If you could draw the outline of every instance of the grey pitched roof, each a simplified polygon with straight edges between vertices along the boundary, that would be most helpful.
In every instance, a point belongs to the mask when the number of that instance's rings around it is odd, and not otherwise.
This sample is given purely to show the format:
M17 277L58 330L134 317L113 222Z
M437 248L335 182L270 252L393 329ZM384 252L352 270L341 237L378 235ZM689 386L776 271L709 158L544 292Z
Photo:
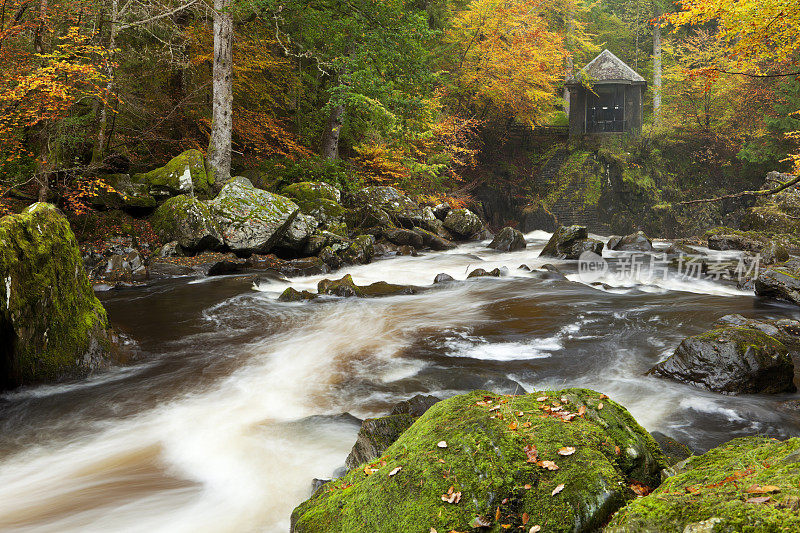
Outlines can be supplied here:
M570 83L579 83L584 80L590 83L646 83L645 79L637 73L611 52L607 48L577 73Z

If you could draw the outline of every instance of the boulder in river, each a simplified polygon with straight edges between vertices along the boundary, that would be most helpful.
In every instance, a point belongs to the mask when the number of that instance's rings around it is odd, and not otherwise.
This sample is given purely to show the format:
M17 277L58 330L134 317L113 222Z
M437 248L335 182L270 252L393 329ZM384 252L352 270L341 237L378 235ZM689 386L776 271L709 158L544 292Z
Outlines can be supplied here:
M318 296L306 290L298 291L290 286L278 297L278 301L283 302L295 302L311 300Z
M457 245L448 239L437 234L422 228L416 227L412 229L422 240L423 246L438 251L450 250L455 248Z
M601 394L579 388L508 397L480 390L437 402L376 459L360 464L344 477L321 487L292 513L291 528L292 533L344 531L351 533L394 533L400 531L469 531L484 527L501 532L501 523L513 531L529 530L535 525L546 526L548 532L591 531L602 527L617 510L635 497L631 479L644 486L655 487L667 462L654 440L622 407Z
M324 182L298 182L286 186L279 192L284 196L291 198L301 205L307 202L320 199L324 199L339 203L341 202L341 193L339 189L332 185Z
M51 204L35 203L19 214L6 216L0 219L0 352L0 390L25 384L52 381L62 378L87 375L95 370L109 366L116 351L106 312L89 284L75 237L66 218Z
M314 217L301 213L296 216L278 242L277 246L281 248L292 250L301 254L305 253L310 237L316 233L319 222ZM314 246L313 244L307 247L313 250ZM324 245L324 239L321 244ZM313 251L319 252L318 249Z
M370 262L374 254L375 237L371 235L361 235L356 237L347 249L342 252L341 257L346 263L355 264L366 264Z
M672 474L650 495L632 501L615 515L609 525L604 529L604 533L676 532L702 533L706 532L777 531L800 531L800 487L797 482L800 471L800 437L782 441L761 437L745 437L732 440L701 455L691 457L672 469Z
M587 251L600 255L604 246L602 242L588 237L588 229L584 226L575 225L571 226L563 226L559 227L542 250L539 257L550 257L575 260L579 259L581 254Z
M759 296L785 301L800 305L800 261L794 260L790 260L781 265L774 266L760 272L754 283L755 293Z
M524 234L520 231L514 228L506 227L499 232L488 246L490 248L505 252L511 252L523 249L525 249L527 245Z
M386 227L381 232L384 237L390 242L398 246L409 245L415 248L419 249L423 247L423 237L409 229L393 227Z
M446 273L440 273L435 276L433 283L436 284L449 282L454 281L453 277Z
M460 238L467 239L480 231L482 227L482 223L479 217L469 209L463 208L458 209L451 209L448 213L443 223L445 228L453 233Z
M150 221L156 233L163 242L177 241L182 249L191 253L219 247L222 243L222 234L219 226L206 203L188 195L181 195L169 199L156 210Z
M794 366L788 348L775 338L755 328L732 326L722 326L704 333L684 339L671 356L651 369L650 374L702 387L712 391L727 394L747 394L792 392L796 389L794 383Z
M508 271L506 267L501 268L497 268L487 271L482 268L477 268L472 271L468 274L467 278L488 277L501 277L507 274Z
M348 274L337 280L322 279L318 284L318 294L323 295L330 295L342 297L359 297L363 298L415 294L421 291L421 288L413 286L392 284L382 281L363 286L356 285L353 280L351 275Z
M226 182L218 196L208 204L222 231L225 244L235 253L266 253L279 241L300 210L297 204L287 198L256 188L245 178L237 177Z
M607 247L608 249L618 251L627 251L650 252L654 250L651 239L641 231L622 237L611 237L608 242Z
M540 202L536 202L524 207L521 212L520 229L524 232L530 232L535 230L539 230L549 232L554 232L558 227L557 218Z

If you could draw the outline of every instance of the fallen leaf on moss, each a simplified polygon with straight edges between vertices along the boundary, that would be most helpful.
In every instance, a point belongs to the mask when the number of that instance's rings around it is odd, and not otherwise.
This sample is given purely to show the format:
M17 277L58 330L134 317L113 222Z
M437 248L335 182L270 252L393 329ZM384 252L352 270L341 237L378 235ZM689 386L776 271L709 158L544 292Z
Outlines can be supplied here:
M605 394L601 394L599 397L600 400L606 399L609 397Z
M546 396L542 396L537 398L536 397L536 401L541 402L547 401L549 398Z
M501 513L499 505L496 509L495 518L496 521L499 521L501 517Z
M535 445L530 444L523 447L527 457L527 462L532 463L536 463L538 459L538 451Z
M551 494L551 496L554 496L561 492L565 487L565 484L558 484L554 489Z
M512 527L511 524L501 524L501 527L505 529L510 529Z
M600 402L597 407L598 410L602 410L603 408L603 404L604 403Z
M370 466L365 466L364 469L364 474L368 476L372 474L377 470L369 467Z
M649 487L643 484L636 482L632 482L629 486L637 496L641 497L649 495L652 491Z
M559 469L559 467L552 461L546 460L544 460L537 463L539 466L548 470L554 471Z
M491 522L485 518L481 516L476 516L470 521L468 525L472 528L486 528L491 527Z
M768 496L763 496L761 497L753 497L749 498L744 502L747 503L764 504L770 501L772 497Z
M541 526L537 525L535 525L531 527L528 533L539 533L541 530Z
M399 466L390 471L389 475L390 477L396 475L402 468L402 466Z
M527 485L524 485L524 487L526 490L530 490L532 487L533 486L529 484L525 484Z
M441 497L442 501L449 502L447 503L456 504L460 502L461 496L461 492L454 492L454 488L455 487L451 486L446 494L443 494Z
M616 455L620 455L621 454L621 450L619 446L615 446L615 453Z
M523 525L525 525L528 523L529 519L529 515L525 512L524 511L521 517Z
M576 450L574 447L564 447L558 450L558 454L564 456L568 456L574 454Z
M586 407L585 405L581 405L578 411L578 416L579 416L583 417L586 411Z
M516 422L512 422L512 423L508 425L508 429L514 431L512 430L517 430L518 426Z
M437 446L440 448L447 448L448 446L446 441L441 441L437 443Z
M780 487L772 485L758 486L760 485L752 485L746 489L746 493L757 494L761 494L776 493L781 491Z

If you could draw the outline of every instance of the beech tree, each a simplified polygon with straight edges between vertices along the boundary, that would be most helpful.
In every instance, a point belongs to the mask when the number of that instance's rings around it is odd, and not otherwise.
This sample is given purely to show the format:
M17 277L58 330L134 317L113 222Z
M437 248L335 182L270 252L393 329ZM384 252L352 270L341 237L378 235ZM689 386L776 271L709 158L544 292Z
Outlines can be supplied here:
M220 184L230 178L232 146L233 114L233 15L231 11L231 0L214 0L214 15L213 19L214 35L212 105L212 112L211 131L208 152L208 162L213 172L216 182Z

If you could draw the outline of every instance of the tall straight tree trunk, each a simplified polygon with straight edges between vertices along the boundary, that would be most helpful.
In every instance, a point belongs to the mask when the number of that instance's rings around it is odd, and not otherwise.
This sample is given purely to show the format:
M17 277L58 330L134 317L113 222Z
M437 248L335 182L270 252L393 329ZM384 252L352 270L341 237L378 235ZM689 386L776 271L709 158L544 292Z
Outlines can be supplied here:
M214 38L212 119L210 140L208 152L208 161L217 184L222 184L230 178L231 161L233 90L232 81L233 60L232 56L233 36L233 17L230 11L231 0L214 0L214 18L213 22Z
M661 120L662 88L662 57L661 34L660 22L661 10L658 0L655 0L653 4L656 21L653 26L653 124L659 127Z
M324 159L337 159L339 156L339 142L340 134L344 119L345 108L341 105L337 105L332 108L329 117L328 122L321 141L320 152Z
M107 83L104 92L104 101L100 102L101 108L97 139L93 148L92 161L96 163L100 162L105 157L106 135L108 127L108 100L113 91L114 81L113 57L116 46L117 28L117 21L119 10L119 4L118 0L111 0L110 27L110 32L108 50L109 51L106 68Z

